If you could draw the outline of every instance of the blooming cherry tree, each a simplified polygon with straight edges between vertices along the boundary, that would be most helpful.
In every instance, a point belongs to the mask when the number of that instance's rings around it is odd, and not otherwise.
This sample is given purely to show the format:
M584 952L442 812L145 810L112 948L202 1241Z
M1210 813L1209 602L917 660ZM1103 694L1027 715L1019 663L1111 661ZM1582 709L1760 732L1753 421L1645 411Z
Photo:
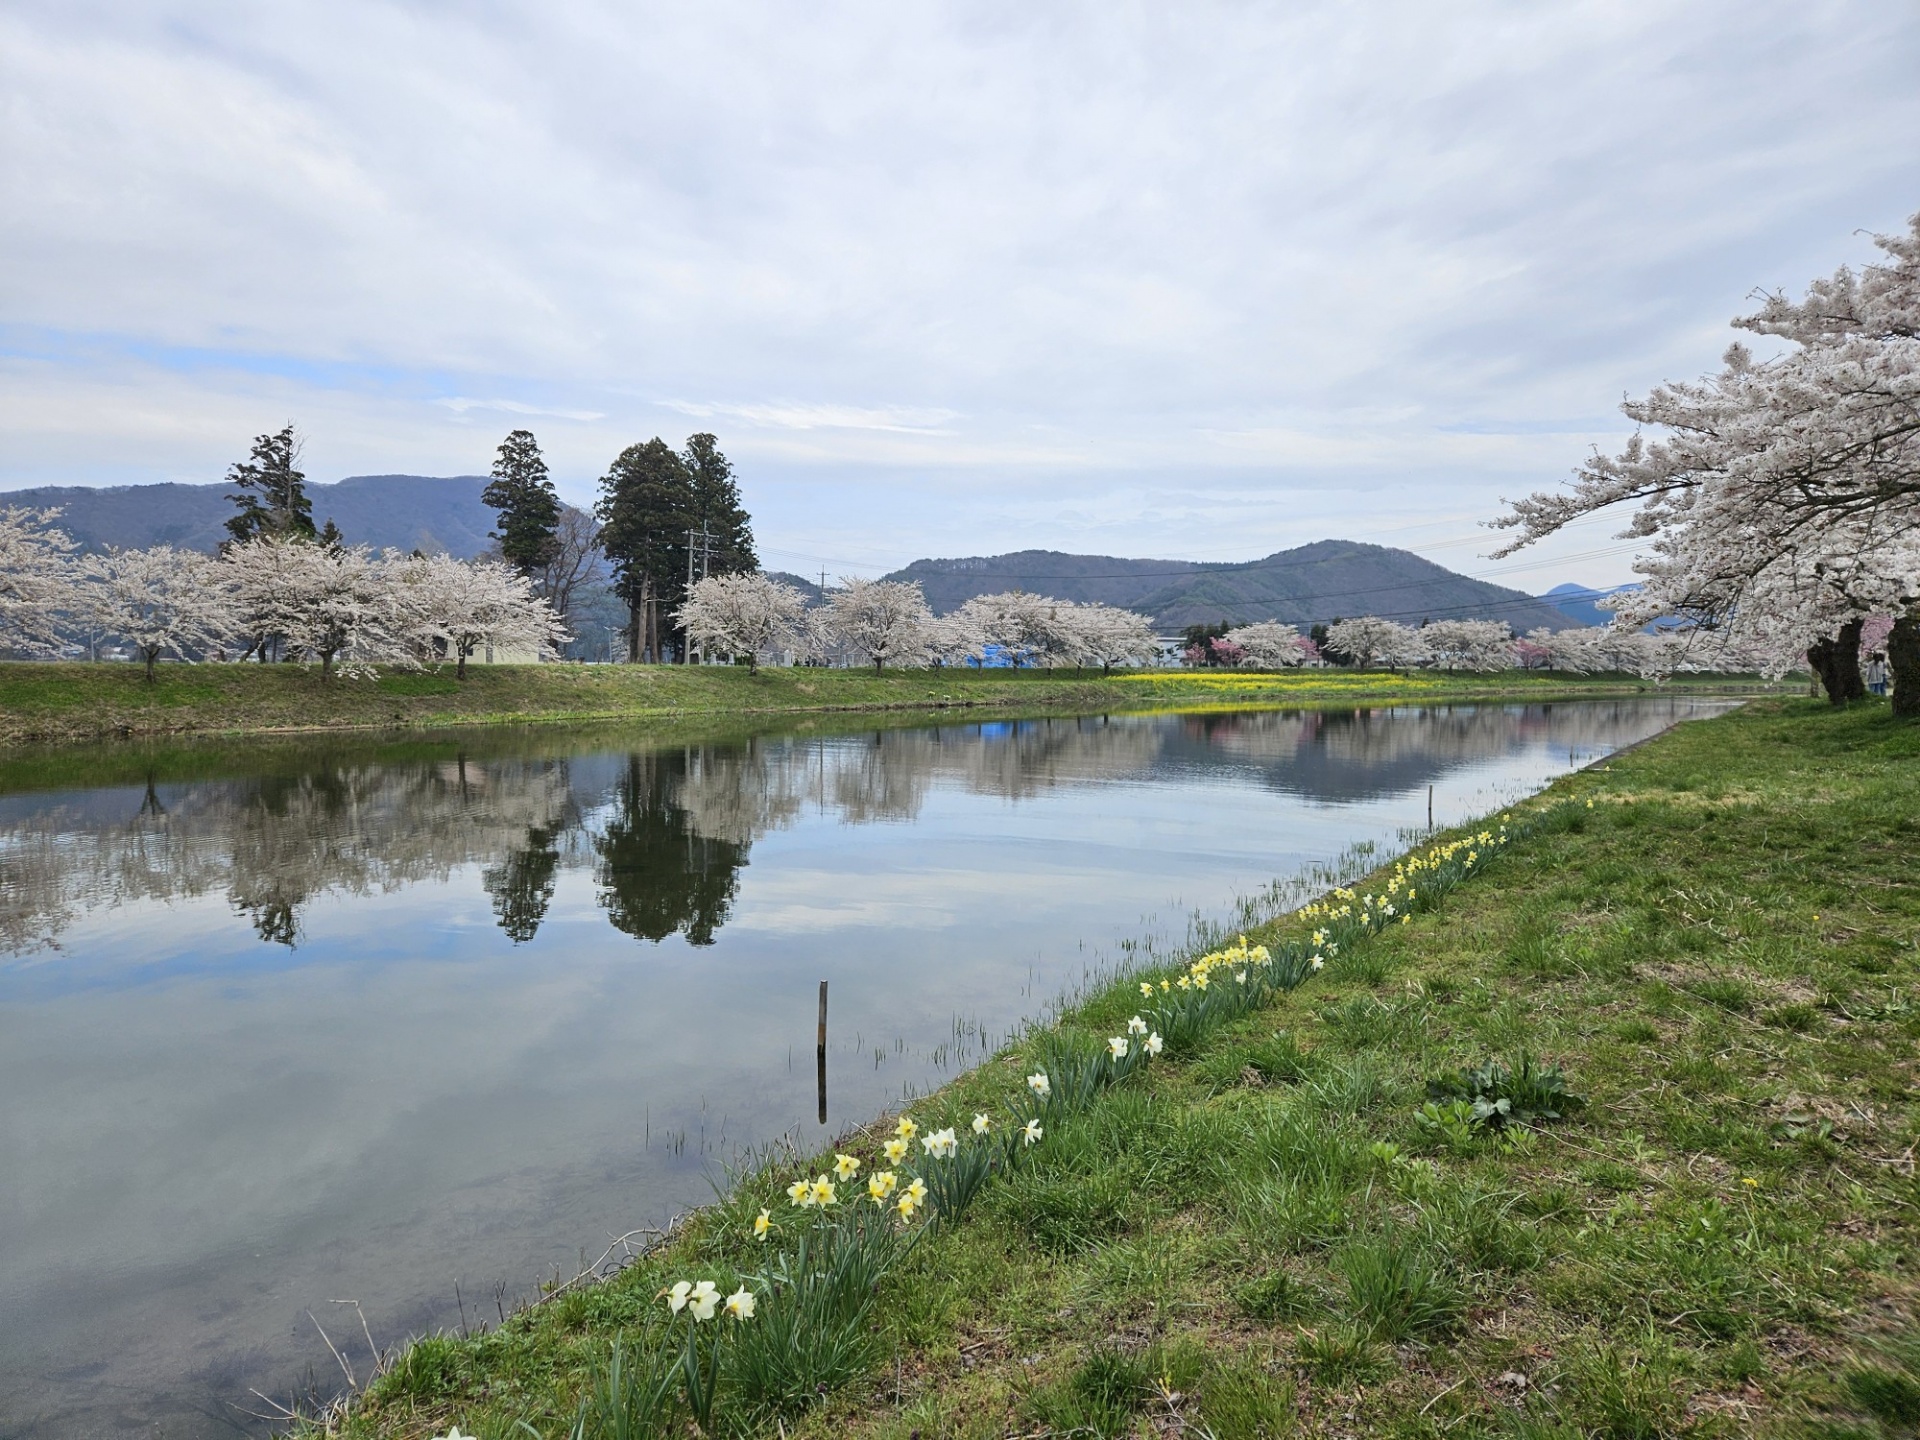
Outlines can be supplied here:
M1378 665L1396 669L1420 664L1428 658L1428 651L1419 631L1393 621L1377 617L1360 617L1355 619L1337 621L1328 626L1327 641L1331 648L1347 655L1355 666L1366 669Z
M1229 631L1226 638L1239 647L1243 654L1243 663L1260 669L1298 668L1308 658L1302 637L1294 626L1274 621L1266 621L1241 626Z
M758 656L763 652L798 646L807 617L804 598L798 590L759 574L712 575L698 582L675 617L693 642L712 652L747 655L750 673L757 672Z
M222 642L232 633L234 622L228 585L221 566L212 557L161 544L147 549L115 550L82 560L78 611L101 630L126 640L144 660L146 683L154 683L156 662L167 654L183 660Z
M871 661L878 672L888 663L919 664L928 657L934 638L934 619L918 583L843 578L840 588L829 594L827 607L834 634L852 651Z
M279 636L289 656L307 662L319 660L323 680L331 678L340 660L363 662L402 657L406 610L394 604L388 582L391 565L377 562L365 547L335 547L299 540L263 537L230 546L222 560L233 588L235 608L249 632L262 638Z
M445 554L405 559L390 557L381 563L394 615L393 631L418 656L437 652L441 647L456 660L456 678L465 679L468 659L485 646L544 657L565 643L568 633L545 599L534 593L534 582L514 566L486 560L468 562Z
M73 540L52 524L60 512L56 509L33 510L21 507L0 508L0 647L31 654L56 654L61 648L58 619L74 602Z
M1433 663L1443 669L1489 672L1510 669L1516 660L1510 629L1505 623L1495 621L1450 619L1431 622L1419 632Z

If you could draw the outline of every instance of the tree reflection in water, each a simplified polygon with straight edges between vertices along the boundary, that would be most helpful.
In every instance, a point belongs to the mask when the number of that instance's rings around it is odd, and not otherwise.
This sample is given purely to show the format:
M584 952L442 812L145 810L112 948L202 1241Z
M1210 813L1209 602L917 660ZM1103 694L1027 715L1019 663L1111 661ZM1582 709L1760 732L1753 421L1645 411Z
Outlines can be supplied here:
M140 902L222 894L265 943L297 946L304 912L316 896L380 894L475 866L501 931L516 945L535 940L568 872L587 872L614 927L638 939L710 945L733 909L751 844L813 811L853 825L912 821L939 788L1021 802L1064 786L1140 783L1198 773L1260 784L1326 804L1418 791L1445 775L1533 743L1557 754L1592 753L1680 718L1700 702L1681 699L1114 718L1084 717L879 731L825 738L782 737L628 754L589 748L564 756L423 759L390 751L337 752L254 776L0 797L0 954L56 950L62 932L90 913Z
M615 927L634 937L657 941L679 932L693 945L709 945L726 919L737 890L737 871L746 864L748 844L702 835L689 823L689 813L671 798L689 769L689 751L630 756L615 793L613 815L597 839L599 897Z

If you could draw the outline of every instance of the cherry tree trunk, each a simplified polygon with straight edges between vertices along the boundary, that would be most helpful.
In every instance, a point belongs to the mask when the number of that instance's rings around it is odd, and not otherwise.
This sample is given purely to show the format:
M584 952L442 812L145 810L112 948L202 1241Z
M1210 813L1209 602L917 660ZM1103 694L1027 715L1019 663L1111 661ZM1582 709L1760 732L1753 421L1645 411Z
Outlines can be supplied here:
M1920 605L1908 609L1897 616L1887 643L1888 665L1892 681L1892 713L1899 718L1920 718Z
M1837 635L1819 640L1807 652L1808 662L1824 686L1830 705L1841 706L1865 698L1866 692L1859 662L1859 647L1863 621L1855 619L1842 626Z

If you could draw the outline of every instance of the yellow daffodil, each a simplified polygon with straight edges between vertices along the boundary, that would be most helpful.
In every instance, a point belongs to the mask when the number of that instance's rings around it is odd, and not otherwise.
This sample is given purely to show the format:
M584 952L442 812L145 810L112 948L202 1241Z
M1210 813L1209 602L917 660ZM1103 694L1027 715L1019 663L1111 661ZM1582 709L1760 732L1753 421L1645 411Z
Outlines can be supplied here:
M773 1228L769 1209L762 1208L753 1223L753 1235L756 1240L764 1241Z
M971 1128L975 1134L983 1135L989 1132L991 1122L988 1114L984 1112L975 1114L971 1123Z
M850 1181L856 1177L861 1167L861 1162L855 1157L844 1154L837 1154L834 1167L835 1174L841 1181Z
M917 1124L908 1116L903 1115L898 1121L895 1128L895 1133L901 1140L912 1140L918 1132Z
M743 1285L725 1300L725 1307L729 1315L739 1322L753 1318L757 1298Z
M1149 1029L1147 1022L1141 1016L1135 1015L1128 1022L1126 1027L1129 1034L1136 1035L1144 1035Z
M904 1193L912 1197L916 1205L924 1204L928 1191L926 1185L919 1177L915 1177L905 1188Z
M896 1203L896 1209L903 1220L911 1221L916 1211L922 1202L909 1191L901 1193Z
M1023 1130L1024 1145L1031 1147L1043 1138L1044 1132L1039 1120L1035 1118L1027 1121Z
M893 1171L880 1171L869 1177L867 1184L870 1197L876 1204L883 1204L896 1188L897 1179Z
M898 1164L902 1162L908 1153L909 1143L906 1139L896 1138L886 1142L883 1147L883 1151L889 1164Z
M812 1203L817 1206L826 1207L836 1204L837 1193L835 1184L824 1174L814 1180L811 1185Z
M703 1280L696 1283L686 1301L689 1313L696 1322L703 1322L712 1319L720 1297L714 1281Z
M814 1203L811 1182L805 1179L799 1179L787 1188L787 1193L794 1205L804 1207L810 1206Z
M1163 993L1168 991L1170 987L1169 981L1165 978L1163 978L1160 983L1160 988Z
M1144 981L1140 983L1140 989L1143 996L1150 998L1154 992L1154 988L1151 981Z

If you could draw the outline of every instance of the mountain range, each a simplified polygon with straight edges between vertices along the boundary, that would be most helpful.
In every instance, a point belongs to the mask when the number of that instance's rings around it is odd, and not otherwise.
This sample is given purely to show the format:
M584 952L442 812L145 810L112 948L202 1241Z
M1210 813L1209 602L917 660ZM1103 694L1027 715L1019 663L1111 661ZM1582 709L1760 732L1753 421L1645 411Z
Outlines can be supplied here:
M1028 551L993 556L918 560L886 578L920 582L934 612L945 614L973 596L1016 588L1077 601L1095 601L1142 611L1166 631L1203 623L1275 620L1304 626L1345 616L1375 614L1411 623L1444 618L1499 618L1520 631L1596 623L1602 614L1591 606L1600 592L1563 584L1543 599L1458 574L1407 551L1354 541L1324 540L1243 563L1226 564ZM377 475L307 485L316 525L332 519L349 542L409 550L444 551L467 559L486 551L495 516L480 498L488 477ZM164 484L118 487L42 487L0 494L0 504L61 509L60 525L87 551L165 543L209 551L225 538L224 521L234 513L230 484ZM799 577L784 577L816 599L817 587Z

